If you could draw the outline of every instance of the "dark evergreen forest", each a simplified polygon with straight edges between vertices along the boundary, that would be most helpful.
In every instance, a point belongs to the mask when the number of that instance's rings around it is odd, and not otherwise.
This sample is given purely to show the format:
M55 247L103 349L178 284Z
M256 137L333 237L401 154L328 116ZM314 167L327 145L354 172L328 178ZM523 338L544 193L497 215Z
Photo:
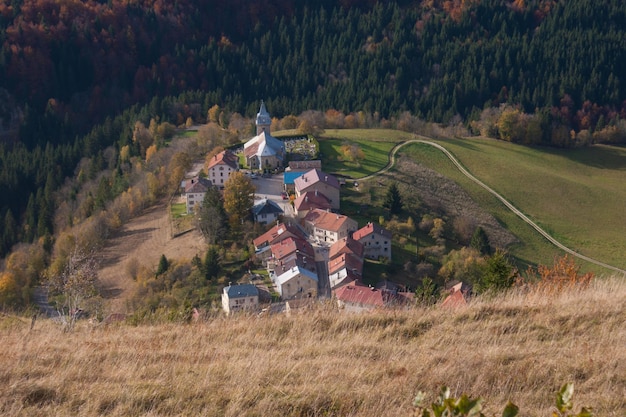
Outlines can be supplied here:
M137 119L147 124L152 117L179 125L189 116L200 122L214 103L231 112L253 115L262 97L275 116L296 115L308 109L375 112L388 119L406 111L425 120L443 123L460 120L469 125L480 118L484 109L507 104L522 112L541 116L540 142L550 143L551 131L575 132L601 130L626 118L626 4L616 0L533 0L411 1L389 2L349 0L338 1L238 0L179 0L102 1L8 0L0 4L0 257L15 243L52 235L53 194L82 158L91 158L90 170L94 174L106 166L103 149L128 145L138 155L139 149L132 142L132 128Z

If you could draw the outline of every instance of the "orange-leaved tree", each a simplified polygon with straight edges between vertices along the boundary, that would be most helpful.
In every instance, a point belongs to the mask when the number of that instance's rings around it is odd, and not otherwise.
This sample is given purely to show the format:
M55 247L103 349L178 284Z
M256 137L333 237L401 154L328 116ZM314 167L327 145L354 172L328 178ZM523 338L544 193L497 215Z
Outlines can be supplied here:
M549 292L559 292L566 289L579 288L585 288L590 284L594 277L593 272L580 273L580 266L575 263L574 259L567 254L563 256L555 258L553 266L551 267L543 265L539 265L536 270L529 268L527 274L528 278L523 284L538 291Z

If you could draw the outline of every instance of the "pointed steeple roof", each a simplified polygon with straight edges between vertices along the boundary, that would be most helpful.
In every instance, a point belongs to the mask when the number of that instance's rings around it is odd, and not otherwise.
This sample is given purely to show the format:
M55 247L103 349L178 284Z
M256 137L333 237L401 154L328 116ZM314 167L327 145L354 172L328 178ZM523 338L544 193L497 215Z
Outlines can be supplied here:
M260 110L257 114L256 123L257 126L267 126L271 125L271 119L270 115L267 110L263 100L261 100Z

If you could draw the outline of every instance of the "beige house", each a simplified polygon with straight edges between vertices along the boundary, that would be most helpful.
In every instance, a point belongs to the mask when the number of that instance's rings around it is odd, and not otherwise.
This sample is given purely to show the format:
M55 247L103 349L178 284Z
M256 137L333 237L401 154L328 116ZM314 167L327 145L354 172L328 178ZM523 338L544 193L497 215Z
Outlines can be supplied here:
M318 278L315 272L309 270L301 266L294 266L276 277L274 281L281 296L281 299L285 300L297 297L315 297L317 294L318 282Z
M184 194L186 203L186 207L187 213L192 213L196 206L201 206L204 200L205 195L207 191L212 185L211 181L205 178L195 177L196 178L187 179L185 182L185 190Z
M228 179L232 173L239 170L238 160L237 156L227 149L211 158L207 166L207 176L216 187L224 188L224 184Z
M364 248L364 256L371 259L377 259L382 257L391 260L391 253L392 233L386 229L375 223L369 223L354 233L353 238L361 243Z
M244 284L240 285L229 285L223 289L222 298L222 302L223 310L228 314L239 311L246 310L256 310L259 306L259 293L257 287L251 284Z
M308 192L317 192L322 194L329 200L332 209L339 210L340 206L340 184L336 177L325 173L317 169L313 169L294 179L294 189L297 198Z
M261 107L256 119L257 135L244 144L244 154L247 166L251 169L271 170L284 166L284 161L286 153L284 143L270 134L271 118L266 109L264 102L261 100Z
M332 244L343 238L350 236L350 234L357 230L358 226L356 221L344 215L333 213L318 209L313 209L304 217L304 226L308 233L312 236L319 242L326 242Z

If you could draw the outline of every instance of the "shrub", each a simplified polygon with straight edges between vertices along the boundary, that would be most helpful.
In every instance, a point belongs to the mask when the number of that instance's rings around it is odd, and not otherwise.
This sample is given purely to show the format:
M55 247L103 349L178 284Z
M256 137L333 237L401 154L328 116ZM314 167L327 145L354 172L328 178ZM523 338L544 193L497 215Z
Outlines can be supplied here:
M464 394L458 399L450 396L450 391L448 387L443 387L436 401L430 404L426 404L426 396L423 392L419 392L414 400L415 416L428 417L458 416L461 417L482 417L486 416L482 412L481 398L472 399ZM556 395L555 408L552 413L552 417L592 417L593 415L591 408L582 407L580 412L573 415L571 411L574 407L572 401L574 390L573 384L569 383L564 385ZM502 413L502 417L514 417L518 415L520 409L514 404L509 402L505 407Z

